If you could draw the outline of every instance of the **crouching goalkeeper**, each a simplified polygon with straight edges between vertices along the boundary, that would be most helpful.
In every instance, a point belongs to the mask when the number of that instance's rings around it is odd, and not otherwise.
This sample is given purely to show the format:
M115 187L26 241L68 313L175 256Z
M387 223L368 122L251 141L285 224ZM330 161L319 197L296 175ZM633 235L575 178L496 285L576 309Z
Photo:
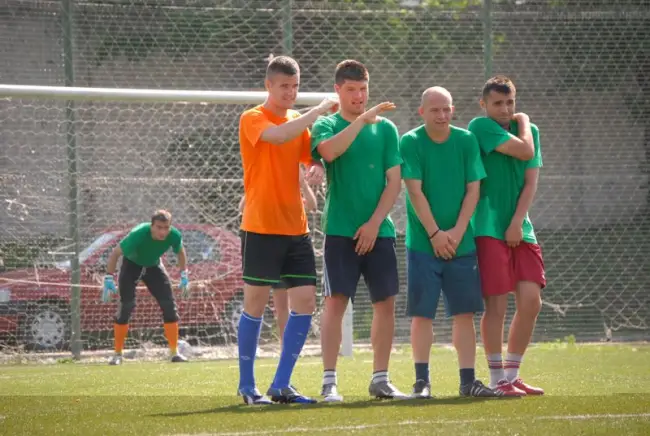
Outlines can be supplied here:
M164 330L170 349L172 362L186 362L187 358L180 354L177 348L179 332L178 322L179 318L177 309L168 275L161 261L161 256L171 247L178 256L178 264L180 271L180 288L186 296L188 289L188 274L186 268L186 256L180 231L171 225L171 214L164 210L158 210L153 215L150 223L146 222L138 225L115 247L108 260L102 298L106 303L110 298L110 294L117 293L114 280L114 275L118 259L123 256L118 285L120 302L114 323L115 354L110 361L111 366L122 364L122 354L130 317L136 305L136 286L141 280L161 307L164 324Z

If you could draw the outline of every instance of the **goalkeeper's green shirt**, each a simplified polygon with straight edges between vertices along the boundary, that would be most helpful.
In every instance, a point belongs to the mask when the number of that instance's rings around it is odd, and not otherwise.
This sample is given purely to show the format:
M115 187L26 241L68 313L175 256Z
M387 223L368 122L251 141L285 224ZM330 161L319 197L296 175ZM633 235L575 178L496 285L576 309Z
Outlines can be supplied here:
M174 252L178 254L182 246L182 237L180 231L172 226L168 235L164 240L154 240L151 234L151 223L145 222L134 227L124 239L119 243L124 257L140 266L149 267L158 265L163 254L171 247Z
M509 226L516 209L520 194L524 186L526 169L542 167L542 157L538 127L531 123L531 127L535 148L534 158L526 162L495 151L497 147L518 135L518 125L516 121L511 121L508 131L495 121L487 117L473 118L467 129L474 133L478 141L487 178L483 179L481 185L481 194L475 217L475 236L486 236L505 241L505 232ZM537 240L532 223L527 213L522 225L523 241L536 244Z

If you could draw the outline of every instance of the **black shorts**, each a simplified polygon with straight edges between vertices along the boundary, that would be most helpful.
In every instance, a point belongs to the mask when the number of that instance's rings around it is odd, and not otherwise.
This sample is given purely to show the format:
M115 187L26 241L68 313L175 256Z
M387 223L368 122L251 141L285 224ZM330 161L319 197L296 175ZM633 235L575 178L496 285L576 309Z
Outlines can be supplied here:
M286 280L281 278L281 279L279 282L275 283L272 284L272 289L275 290L285 290L289 288L288 284Z
M262 234L242 231L240 232L244 282L254 286L277 285L282 281L287 288L310 285L316 286L316 270L313 246L309 234L295 236Z
M356 241L349 237L327 235L325 239L324 258L325 262L324 275L324 296L330 296L338 294L349 297L353 302L359 280L362 274L369 290L372 303L380 302L398 294L399 290L399 283L395 245L395 238L378 237L372 251L364 255L358 255L355 251Z

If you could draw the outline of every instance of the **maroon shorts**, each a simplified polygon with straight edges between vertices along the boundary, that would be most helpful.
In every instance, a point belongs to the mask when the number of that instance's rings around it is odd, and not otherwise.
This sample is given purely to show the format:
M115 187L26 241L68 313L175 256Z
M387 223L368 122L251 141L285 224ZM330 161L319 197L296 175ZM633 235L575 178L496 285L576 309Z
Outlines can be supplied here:
M545 271L540 245L523 242L514 248L509 247L505 241L490 237L476 237L476 244L479 270L480 274L483 297L502 295L515 291L517 283L524 281L538 283L542 289L546 286Z

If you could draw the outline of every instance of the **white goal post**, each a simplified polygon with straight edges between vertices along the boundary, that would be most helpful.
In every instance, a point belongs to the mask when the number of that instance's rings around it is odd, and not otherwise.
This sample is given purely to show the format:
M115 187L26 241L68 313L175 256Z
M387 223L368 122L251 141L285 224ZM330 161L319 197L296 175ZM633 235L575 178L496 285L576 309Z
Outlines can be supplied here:
M43 100L109 102L120 103L147 103L158 104L173 103L254 105L262 103L266 97L266 92L260 91L191 90L167 89L104 88L0 84L0 103L4 100L21 105L20 99L33 101ZM351 356L353 348L353 315L352 303L350 303L344 317L342 346L340 351L343 356ZM297 106L308 107L318 105L323 99L335 97L334 93L314 92L303 92L298 94ZM74 297L75 288L80 286L72 279L71 288ZM76 327L73 321L73 332Z
M43 98L65 100L81 100L131 102L182 102L228 104L260 104L266 99L266 92L260 91L227 91L149 89L74 87L0 84L0 98L12 97L21 98ZM316 105L326 98L336 96L332 93L312 92L298 93L296 104L303 106L311 106Z

